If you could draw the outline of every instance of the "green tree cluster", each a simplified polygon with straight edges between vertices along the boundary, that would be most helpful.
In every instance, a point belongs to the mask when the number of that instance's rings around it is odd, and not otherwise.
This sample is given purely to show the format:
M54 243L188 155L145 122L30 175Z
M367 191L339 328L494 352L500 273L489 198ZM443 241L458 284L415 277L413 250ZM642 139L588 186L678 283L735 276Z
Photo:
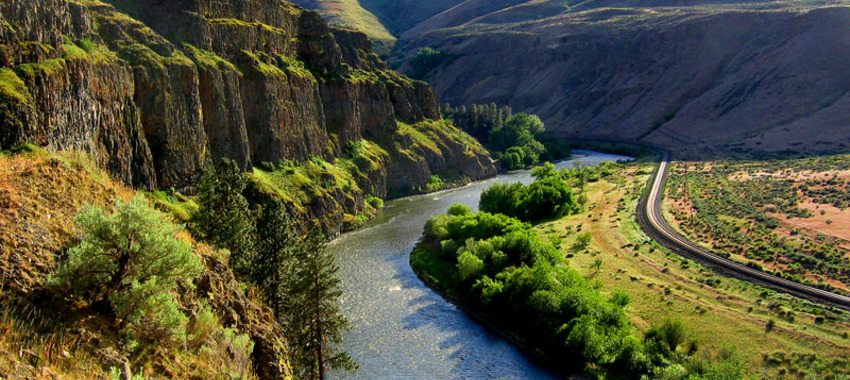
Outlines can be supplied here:
M556 248L538 239L530 224L502 214L464 212L463 207L452 206L452 212L429 219L424 227L424 238L410 258L414 266L425 270L448 269L448 273L427 273L444 279L439 283L443 290L458 297L460 302L471 309L484 315L495 325L519 336L526 345L542 350L549 358L557 358L557 365L570 372L584 372L595 376L614 379L666 378L681 379L739 379L743 372L741 363L734 358L726 357L718 361L696 358L697 342L686 344L688 333L680 321L666 321L650 329L642 341L631 333L632 327L624 311L630 300L627 294L616 291L609 299L600 294L597 284L568 266Z
M531 222L560 217L580 212L580 207L572 189L564 180L557 176L550 176L539 179L526 186L520 183L506 184L496 183L483 191L479 203L479 209L486 212L503 214Z
M324 249L325 236L316 229L302 237L297 232L284 204L275 199L258 206L259 210L254 212L242 193L245 189L245 178L233 161L225 160L218 167L207 170L199 187L200 193L198 198L199 210L193 219L196 233L216 246L231 250L231 264L241 280L257 286L279 321L290 344L294 372L301 378L324 379L326 368L356 370L356 363L345 353L336 349L342 341L341 333L349 324L338 308L341 294L334 257Z
M541 159L552 160L568 157L572 151L569 144L561 140L550 138L544 138L545 126L538 116L523 113L513 114L511 107L498 107L494 102L490 104L452 107L448 104L442 104L441 109L444 118L452 120L454 124L481 141L485 141L488 148L496 152L502 167L508 170L525 168L539 163Z
M425 47L418 50L409 61L409 64L411 68L410 77L416 79L424 80L430 72L444 64L454 59L453 55L429 47Z
M140 343L156 343L164 346L185 342L187 318L178 308L173 293L178 282L191 280L202 270L201 258L195 255L190 244L175 237L181 228L171 223L166 216L150 207L144 199L137 197L128 202L115 201L113 214L88 205L76 216L76 222L81 231L81 242L68 250L68 261L59 268L52 280L53 285L70 290L71 295L89 301L96 308L115 318L125 342L131 348Z

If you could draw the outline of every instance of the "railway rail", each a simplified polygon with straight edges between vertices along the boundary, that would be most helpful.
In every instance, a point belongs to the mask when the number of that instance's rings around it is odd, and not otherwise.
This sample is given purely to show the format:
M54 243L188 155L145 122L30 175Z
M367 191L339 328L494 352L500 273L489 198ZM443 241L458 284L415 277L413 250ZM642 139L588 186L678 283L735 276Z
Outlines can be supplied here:
M651 179L651 186L641 199L639 203L637 213L638 221L647 235L654 239L661 245L684 257L694 260L721 274L752 282L771 289L804 298L814 302L850 310L850 297L845 296L776 276L742 264L719 255L694 243L674 230L663 217L661 205L664 193L664 184L668 176L668 170L671 160L671 153L662 150L660 161Z

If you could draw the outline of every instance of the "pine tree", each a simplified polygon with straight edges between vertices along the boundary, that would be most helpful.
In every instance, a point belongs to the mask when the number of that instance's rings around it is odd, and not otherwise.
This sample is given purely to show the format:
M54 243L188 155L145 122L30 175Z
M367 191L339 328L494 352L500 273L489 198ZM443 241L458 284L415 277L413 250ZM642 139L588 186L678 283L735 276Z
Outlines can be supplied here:
M281 202L273 200L264 207L257 223L257 255L252 267L252 277L263 293L267 302L279 319L283 320L290 312L289 298L287 294L291 289L295 274L297 262L296 253L300 240L289 215Z
M199 210L193 217L194 231L200 237L220 248L228 249L231 254L230 262L231 266L237 274L243 277L250 275L250 264L254 255L253 218L247 201L242 194L248 183L234 160L224 159L217 168L208 168L205 172L198 187L200 194L198 198Z
M338 351L337 346L342 343L342 331L348 327L349 323L339 309L339 300L341 296L340 281L336 276L338 268L334 262L334 257L323 249L325 237L315 230L304 238L296 255L299 261L296 279L290 294L291 301L291 317L286 329L295 350L295 360L302 373L303 378L324 380L326 369L342 369L350 371L356 370L356 364L347 353Z

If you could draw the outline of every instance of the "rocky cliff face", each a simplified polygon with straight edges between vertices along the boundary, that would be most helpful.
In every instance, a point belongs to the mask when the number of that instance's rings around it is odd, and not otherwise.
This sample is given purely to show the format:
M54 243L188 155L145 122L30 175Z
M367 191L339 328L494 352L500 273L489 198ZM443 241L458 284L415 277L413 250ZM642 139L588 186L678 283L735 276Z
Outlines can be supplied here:
M659 145L695 156L736 154L759 155L786 152L824 153L850 149L848 98L850 78L844 64L850 57L850 45L845 32L850 24L850 9L841 2L812 1L790 2L744 1L639 1L558 2L560 1L512 1L506 8L465 18L460 6L407 32L397 46L409 55L425 45L454 55L454 59L436 68L428 75L443 99L454 104L495 102L540 115L555 134L564 137L626 140Z
M439 117L436 93L426 83L414 81L388 70L361 33L330 28L317 14L280 0L255 0L217 1L111 0L106 3L95 0L8 0L0 4L0 148L28 142L54 149L73 149L88 152L103 167L122 180L139 187L190 190L206 165L229 157L248 172L256 165L287 160L305 161L312 157L332 162L342 154L348 144L366 138L391 147L398 136L398 120L414 124ZM438 154L456 157L465 177L479 178L496 172L483 150L470 157L454 151L459 147L446 141ZM422 186L402 179L381 177L400 171L393 157L387 157L381 170L373 170L367 189L379 197L401 188ZM439 160L420 156L415 165L397 164L417 171L404 177L427 177L446 168ZM356 213L358 206L335 201L316 210Z

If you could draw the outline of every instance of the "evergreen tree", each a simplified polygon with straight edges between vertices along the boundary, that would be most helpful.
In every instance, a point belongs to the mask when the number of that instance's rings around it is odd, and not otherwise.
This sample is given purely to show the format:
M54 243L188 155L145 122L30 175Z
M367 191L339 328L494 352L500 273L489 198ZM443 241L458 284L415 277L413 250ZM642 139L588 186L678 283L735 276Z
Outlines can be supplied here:
M287 294L293 287L292 283L295 277L296 263L296 251L300 241L285 207L281 202L274 200L265 206L257 222L257 255L252 267L252 277L263 292L267 302L279 319L283 320L290 312L289 298Z
M339 280L336 276L338 268L334 262L334 257L323 249L325 237L316 230L304 238L296 253L299 262L296 277L290 294L291 302L291 316L286 329L295 350L294 354L296 365L302 372L301 377L324 380L326 369L342 369L352 371L357 369L356 364L347 353L338 351L336 347L342 343L342 331L350 325L339 309L339 299L342 294Z
M224 159L217 168L206 168L198 187L200 194L198 198L199 210L193 217L194 227L194 232L202 238L220 248L228 249L231 254L230 262L231 266L237 274L244 277L250 275L250 265L254 255L253 218L247 201L242 194L247 185L247 181L235 161Z

